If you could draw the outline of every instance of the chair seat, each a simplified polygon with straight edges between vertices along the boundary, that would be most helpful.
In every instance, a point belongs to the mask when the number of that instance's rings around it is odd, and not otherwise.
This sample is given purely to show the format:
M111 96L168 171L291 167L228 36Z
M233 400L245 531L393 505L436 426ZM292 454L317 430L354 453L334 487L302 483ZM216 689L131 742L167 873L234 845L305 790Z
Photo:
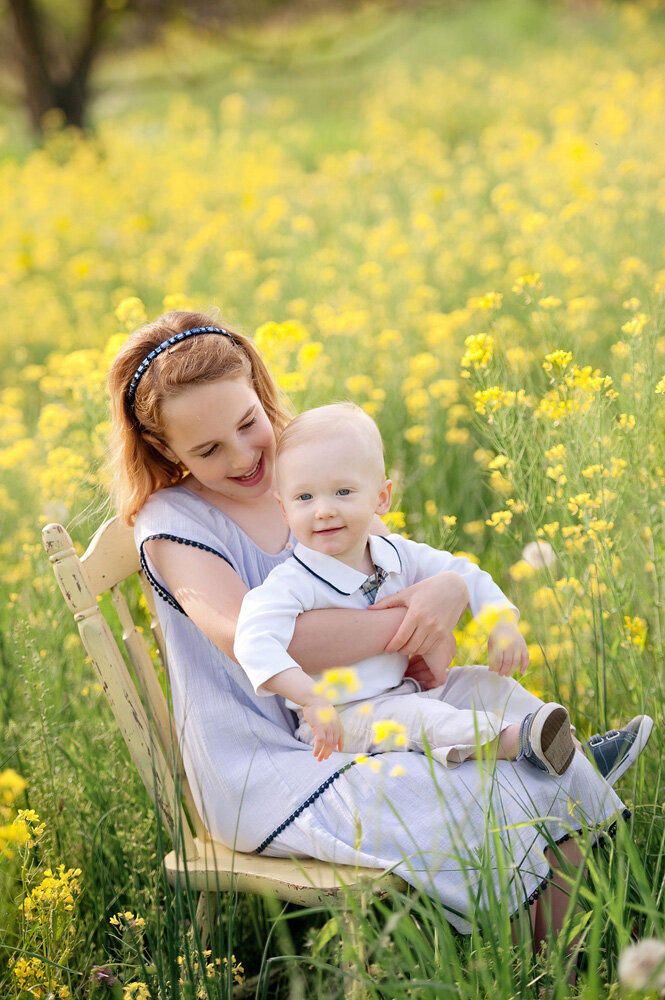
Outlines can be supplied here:
M164 859L166 875L172 885L182 878L193 890L206 892L231 889L271 896L308 906L338 897L345 886L349 888L372 885L372 893L380 895L389 888L402 889L407 885L400 877L376 868L335 865L309 858L291 860L234 851L216 841L194 838L197 855L186 861L173 850Z

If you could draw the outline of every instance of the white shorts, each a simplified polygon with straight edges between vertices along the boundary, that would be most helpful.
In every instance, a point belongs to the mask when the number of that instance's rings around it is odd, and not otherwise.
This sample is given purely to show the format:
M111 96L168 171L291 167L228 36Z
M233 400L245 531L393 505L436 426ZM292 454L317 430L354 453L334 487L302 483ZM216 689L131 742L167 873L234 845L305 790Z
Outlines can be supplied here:
M398 686L372 699L336 705L344 731L343 752L364 753L383 749L425 752L427 747L433 758L448 767L456 767L482 747L495 740L506 726L536 710L542 704L537 698L513 680L488 671L486 667L458 667L451 670L445 685L423 691L415 680L407 678ZM384 745L376 745L373 724L381 720L393 720L406 728L406 742L401 745L388 742ZM300 725L296 732L296 737L311 745L314 741L312 729L299 712Z

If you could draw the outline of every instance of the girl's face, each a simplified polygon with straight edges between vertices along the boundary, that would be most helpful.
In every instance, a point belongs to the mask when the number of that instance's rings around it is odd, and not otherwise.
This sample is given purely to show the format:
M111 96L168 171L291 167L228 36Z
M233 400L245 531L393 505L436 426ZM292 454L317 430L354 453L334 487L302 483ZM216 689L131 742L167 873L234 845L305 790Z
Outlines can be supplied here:
M273 486L275 440L273 428L255 391L244 375L188 387L165 401L162 410L165 438L167 443L166 458L182 463L202 486L229 499L242 502L262 495Z

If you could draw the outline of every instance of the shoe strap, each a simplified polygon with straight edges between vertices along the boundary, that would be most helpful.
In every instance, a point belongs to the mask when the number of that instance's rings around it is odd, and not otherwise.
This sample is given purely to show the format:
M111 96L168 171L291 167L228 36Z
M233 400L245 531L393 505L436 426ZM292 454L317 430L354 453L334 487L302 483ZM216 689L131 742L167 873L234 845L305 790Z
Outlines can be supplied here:
M518 740L518 754L515 761L520 761L530 754L532 749L529 738L530 731L534 713L530 713L524 717L520 725Z

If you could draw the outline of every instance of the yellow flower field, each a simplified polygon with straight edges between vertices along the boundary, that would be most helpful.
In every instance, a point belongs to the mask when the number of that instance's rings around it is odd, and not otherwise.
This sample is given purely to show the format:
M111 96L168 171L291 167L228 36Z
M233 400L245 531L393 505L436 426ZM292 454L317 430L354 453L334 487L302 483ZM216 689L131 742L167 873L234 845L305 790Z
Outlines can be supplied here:
M10 194L0 229L5 310L0 407L0 505L11 528L2 535L3 577L12 594L44 572L35 558L40 520L67 520L103 495L107 425L103 383L109 362L127 330L172 305L219 306L224 320L253 335L295 407L341 397L353 397L380 421L409 533L481 555L491 550L505 580L522 544L544 531L576 565L564 567L591 599L588 553L612 552L648 601L654 592L660 534L623 492L637 475L643 500L662 486L662 425L665 346L657 314L665 278L663 247L665 82L645 13L629 5L620 12L620 53L591 42L539 56L539 87L527 86L528 65L490 73L481 60L467 57L454 66L410 67L392 59L358 101L358 145L319 155L295 101L271 96L260 80L249 78L211 113L184 98L173 101L163 122L137 115L101 122L93 138L57 131L22 162L2 161L2 187ZM536 435L541 452L520 467L518 434ZM626 596L610 615L617 637L638 596ZM592 418L603 423L603 435L582 433ZM524 490L547 494L547 507L521 495ZM630 553L617 546L629 520ZM629 56L636 46L643 56L638 67ZM535 629L533 643L553 639ZM568 594L560 579L551 595Z
M311 117L305 81L282 92L260 65L239 63L215 105L175 96L163 118L144 110L101 118L89 137L55 129L25 157L0 149L0 283L4 305L4 332L0 342L0 567L4 624L22 623L17 657L37 666L47 690L51 670L67 700L82 700L81 719L101 702L41 553L40 527L52 519L70 525L79 544L108 512L106 371L125 334L166 307L218 308L225 322L253 336L295 408L350 397L377 418L397 496L390 523L397 530L480 560L519 605L532 660L525 684L570 706L581 735L609 727L643 710L662 718L665 560L665 241L665 82L661 20L656 10L626 2L576 26L572 45L525 44L496 61L474 53L417 59L410 48L382 54L348 110L348 146ZM487 635L482 623L463 622L458 635L458 662L484 661ZM39 712L17 687L26 730L37 738ZM636 812L643 841L655 836L652 814ZM9 735L6 750L15 744L19 718L8 709ZM652 792L663 775L651 760ZM443 30L434 11L430 31Z

